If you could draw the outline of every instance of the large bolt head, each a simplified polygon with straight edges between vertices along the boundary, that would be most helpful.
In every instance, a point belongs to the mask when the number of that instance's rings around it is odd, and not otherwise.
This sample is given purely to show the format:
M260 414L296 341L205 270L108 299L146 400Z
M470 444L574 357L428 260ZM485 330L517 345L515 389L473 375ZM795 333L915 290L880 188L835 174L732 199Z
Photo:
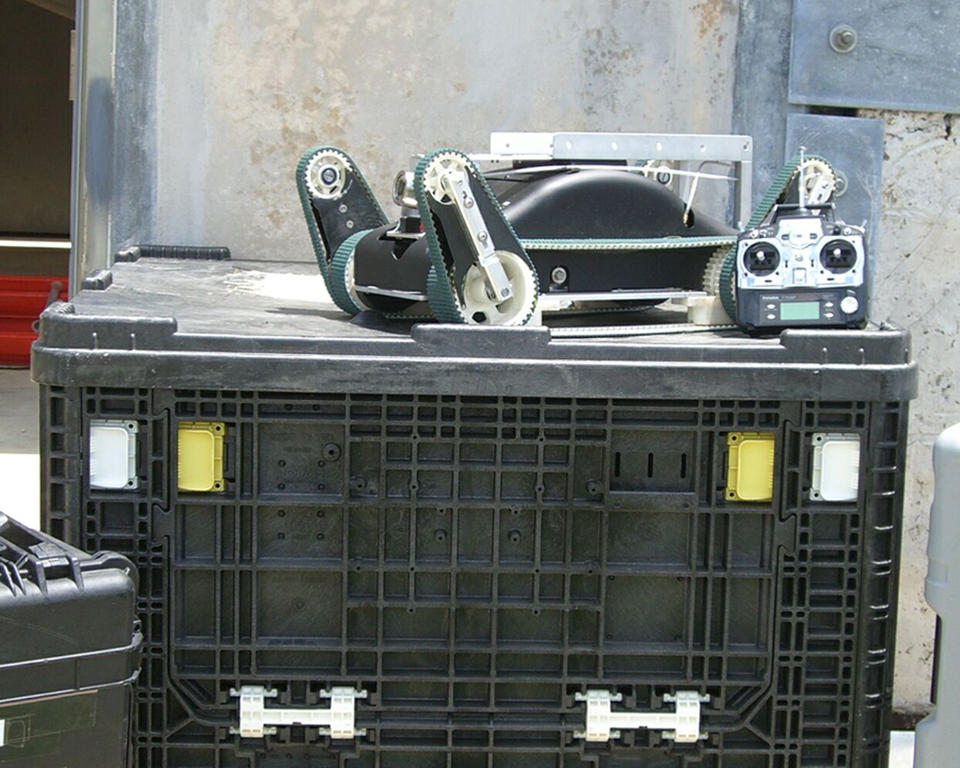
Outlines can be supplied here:
M832 29L829 36L829 42L832 49L839 53L848 53L853 50L856 45L858 37L856 31L850 26L845 24L841 24Z

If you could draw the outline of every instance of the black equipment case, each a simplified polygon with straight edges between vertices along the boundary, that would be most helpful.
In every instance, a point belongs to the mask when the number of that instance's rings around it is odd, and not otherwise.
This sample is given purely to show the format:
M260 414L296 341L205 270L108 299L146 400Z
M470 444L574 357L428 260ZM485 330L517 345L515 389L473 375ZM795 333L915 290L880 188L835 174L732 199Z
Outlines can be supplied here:
M139 671L142 639L135 610L137 586L135 569L127 559L109 552L90 556L47 535L31 530L0 512L0 765L27 768L123 768L130 765L131 706L134 681Z

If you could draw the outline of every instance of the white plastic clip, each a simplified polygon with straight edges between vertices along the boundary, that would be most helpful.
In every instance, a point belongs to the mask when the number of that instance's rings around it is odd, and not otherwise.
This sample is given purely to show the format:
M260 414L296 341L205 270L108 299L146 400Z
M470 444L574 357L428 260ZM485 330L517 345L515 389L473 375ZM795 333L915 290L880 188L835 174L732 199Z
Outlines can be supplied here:
M367 697L367 691L344 687L337 687L320 691L320 696L331 700L330 708L265 708L265 698L277 698L277 690L258 686L243 686L239 689L230 689L230 695L240 699L239 727L231 727L230 732L245 738L262 738L266 735L276 735L277 726L299 725L318 726L320 735L328 735L335 739L350 739L365 735L367 730L355 728L355 700Z
M604 742L621 737L620 729L651 729L662 730L664 738L674 740L679 743L692 743L707 738L707 734L700 731L700 717L701 703L710 702L710 695L702 695L695 691L679 691L674 695L666 694L663 698L664 702L675 703L675 712L612 712L611 702L622 702L622 694L612 694L606 690L589 690L586 694L575 693L575 701L586 702L586 730L574 732L575 737L594 742Z
M854 433L813 433L812 438L813 447L810 498L815 501L836 502L856 501L859 490L860 460L860 436Z
M89 484L91 488L108 489L135 489L137 485L137 445L138 423L133 420L105 420L99 419L90 421L89 436Z

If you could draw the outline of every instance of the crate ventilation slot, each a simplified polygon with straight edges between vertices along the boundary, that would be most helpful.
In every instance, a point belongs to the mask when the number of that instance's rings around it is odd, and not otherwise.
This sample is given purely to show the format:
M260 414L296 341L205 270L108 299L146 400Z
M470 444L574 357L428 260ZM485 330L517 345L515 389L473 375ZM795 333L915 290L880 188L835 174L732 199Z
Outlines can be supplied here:
M675 712L646 712L612 711L612 703L622 701L622 693L613 694L605 690L589 690L586 694L580 693L575 694L575 701L586 702L586 730L574 732L574 736L590 742L603 742L620 738L621 730L642 729L662 730L664 738L673 740L679 743L694 743L708 736L700 727L701 703L710 702L710 695L702 695L695 691L678 691L676 695L664 694L664 703L675 703Z
M339 740L350 739L365 735L366 731L355 727L356 699L367 698L367 691L344 687L335 687L320 692L321 698L330 698L330 706L323 708L295 708L265 707L266 698L277 698L277 689L268 689L262 686L242 686L239 690L231 689L229 695L240 698L239 727L230 728L231 734L238 734L243 738L260 738L277 733L277 726L318 726L320 734Z

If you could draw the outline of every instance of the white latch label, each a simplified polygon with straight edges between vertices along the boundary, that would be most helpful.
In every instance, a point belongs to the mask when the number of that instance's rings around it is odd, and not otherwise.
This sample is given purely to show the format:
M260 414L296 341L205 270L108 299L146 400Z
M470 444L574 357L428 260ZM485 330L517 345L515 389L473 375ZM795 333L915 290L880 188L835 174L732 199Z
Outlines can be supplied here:
M102 420L91 420L89 438L89 483L91 488L112 489L132 489L137 487L137 444L138 424L134 421Z
M813 450L810 498L815 501L834 502L845 502L856 501L859 489L860 461L860 439L858 434L834 433L814 433L812 437Z
M675 696L666 693L662 699L667 703L675 703L675 712L613 712L611 703L622 701L622 694L612 694L606 690L590 690L585 694L577 693L574 700L586 702L586 730L575 732L574 736L588 741L603 742L620 738L621 729L654 729L664 731L663 737L681 743L693 743L707 736L700 729L700 715L701 703L709 702L709 695L701 695L696 691L678 691Z
M348 687L335 687L320 692L321 698L330 698L330 708L266 708L265 698L277 698L277 689L267 689L262 686L242 686L240 690L231 689L230 694L240 699L239 727L231 728L231 733L239 734L244 738L262 738L266 735L276 735L277 726L299 725L318 726L320 735L328 735L335 739L351 739L365 734L365 729L356 729L355 724L355 700L367 697L367 690L358 691Z

